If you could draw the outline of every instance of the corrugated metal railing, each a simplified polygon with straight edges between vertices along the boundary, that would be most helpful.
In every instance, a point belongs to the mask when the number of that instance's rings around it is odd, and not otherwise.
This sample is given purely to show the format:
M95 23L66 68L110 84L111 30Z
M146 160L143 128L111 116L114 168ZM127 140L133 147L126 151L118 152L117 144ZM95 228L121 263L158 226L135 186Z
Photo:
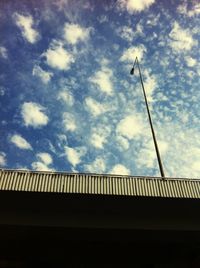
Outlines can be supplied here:
M68 173L38 172L17 170L0 170L0 190L13 191L43 192L70 193L95 194L141 196L161 197L184 198L200 198L200 180L188 179L168 178L164 180L156 177L140 177L126 176L106 175L90 174Z

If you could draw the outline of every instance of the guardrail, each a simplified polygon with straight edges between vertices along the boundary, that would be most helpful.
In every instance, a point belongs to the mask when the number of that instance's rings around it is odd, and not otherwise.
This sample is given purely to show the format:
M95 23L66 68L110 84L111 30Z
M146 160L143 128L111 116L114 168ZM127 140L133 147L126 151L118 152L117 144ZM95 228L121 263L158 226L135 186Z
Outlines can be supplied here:
M118 175L96 174L73 173L57 172L40 172L21 170L0 170L0 190L7 191L16 191L39 192L62 193L96 194L101 195L116 195L135 196L158 197L183 198L200 198L200 180L186 178L188 179L171 178L163 179L159 177L123 176Z

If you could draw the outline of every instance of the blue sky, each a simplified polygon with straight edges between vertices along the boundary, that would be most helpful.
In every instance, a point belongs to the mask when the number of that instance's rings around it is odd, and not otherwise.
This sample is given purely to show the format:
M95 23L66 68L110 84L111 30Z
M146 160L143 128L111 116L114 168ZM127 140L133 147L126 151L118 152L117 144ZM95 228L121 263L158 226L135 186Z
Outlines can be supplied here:
M1 104L0 123L0 165L3 168L81 172L160 176L138 75L130 76L130 70L136 56L139 58L155 130L166 176L199 178L200 169L200 80L199 46L200 32L200 1L150 0L129 0L103 1L81 0L75 1L69 0L11 1L0 1L0 100Z

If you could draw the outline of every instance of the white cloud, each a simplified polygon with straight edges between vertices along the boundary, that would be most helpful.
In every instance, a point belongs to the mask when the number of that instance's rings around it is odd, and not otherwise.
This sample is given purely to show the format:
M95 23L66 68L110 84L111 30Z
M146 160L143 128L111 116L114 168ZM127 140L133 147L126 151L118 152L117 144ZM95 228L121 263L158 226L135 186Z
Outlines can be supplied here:
M157 86L157 82L155 76L151 74L151 76L147 70L145 73L144 71L145 76L145 80L144 83L146 94L147 92L148 101L153 101L153 100L152 96L154 91Z
M174 50L177 52L180 52L186 50L191 50L193 46L197 44L197 41L192 38L191 31L187 30L189 29L184 29L180 27L180 25L176 22L174 22L173 27L170 33L169 32L169 36L171 39L169 42L169 46Z
M143 132L143 124L139 116L135 115L128 115L118 123L116 131L118 135L120 135L129 139L133 139L138 136L142 134Z
M186 62L189 67L194 67L197 63L196 59L193 58L189 56L186 56L185 59Z
M48 165L52 164L53 161L51 155L49 153L41 152L43 153L38 153L37 156L44 164L48 166Z
M106 67L103 67L101 70L96 72L94 76L89 79L90 81L98 86L100 90L108 95L112 95L113 91L113 86L111 81L112 75L112 70Z
M69 69L71 65L75 60L74 56L69 52L63 48L63 46L61 42L53 42L47 50L46 52L42 54L46 59L48 65L54 68L61 70L67 70Z
M0 166L3 166L1 167L6 166L6 154L4 152L0 152Z
M124 27L121 27L117 29L117 33L121 38L126 40L130 42L132 42L135 35L132 29L133 28L131 28L127 26L122 26Z
M34 43L39 39L39 34L33 27L34 22L32 16L30 15L26 15L28 16L21 15L17 13L15 13L14 16L16 24L20 29L22 32L23 37L29 42L33 44Z
M105 172L106 167L105 160L103 158L99 157L98 157L90 164L84 165L84 168L86 172L93 173L97 173L101 174Z
M143 58L145 51L146 53L146 47L145 49L144 45L142 45L135 47L131 47L124 51L120 59L121 61L134 62L134 61L137 56L139 61L140 60Z
M81 161L81 157L86 153L86 149L83 147L73 148L66 146L65 147L65 153L68 160L72 165L74 167L80 163Z
M96 127L92 130L92 132L90 140L91 144L98 149L103 149L104 145L107 141L107 137L109 136L110 132L111 132L110 127L104 125L100 125Z
M86 28L79 26L81 25L75 24L66 23L64 29L64 37L67 42L73 45L74 45L79 41L86 41L88 38L90 34L90 28Z
M144 10L149 8L155 1L156 0L118 0L118 2L117 3L119 8L123 10L125 9L131 14L143 11Z
M45 164L42 162L33 162L31 165L34 170L39 171L56 171L54 169L49 167Z
M48 84L48 82L52 79L50 78L54 75L53 74L52 72L45 71L39 66L35 65L32 72L33 75L39 77L42 81L44 84Z
M102 104L98 102L94 99L92 97L88 97L85 99L85 103L86 107L93 116L97 116L108 111L108 107L104 104Z
M66 130L68 131L72 131L72 132L76 130L77 126L76 127L76 122L74 117L73 114L66 112L63 114L63 124Z
M25 126L32 126L35 128L41 127L46 125L48 122L48 116L43 112L45 109L44 107L34 102L24 102L21 108L21 114L25 124Z
M200 3L195 3L192 5L191 5L192 3L189 3L185 2L178 6L177 11L181 14L185 15L189 17L194 17L192 16L199 15L200 13Z
M122 175L130 175L130 170L123 165L121 164L116 164L112 169L110 172L111 174Z
M119 147L120 151L127 150L129 149L129 141L125 138L119 135L116 137L116 140L118 145L118 149Z
M74 98L71 92L67 90L63 90L59 92L58 95L58 100L62 100L64 102L69 106L73 106L74 102Z
M3 59L7 59L8 58L7 49L5 47L1 46L0 47L0 57L5 58Z
M18 148L26 150L32 150L32 147L29 142L28 142L20 135L17 134L13 135L10 139L11 142L15 144Z

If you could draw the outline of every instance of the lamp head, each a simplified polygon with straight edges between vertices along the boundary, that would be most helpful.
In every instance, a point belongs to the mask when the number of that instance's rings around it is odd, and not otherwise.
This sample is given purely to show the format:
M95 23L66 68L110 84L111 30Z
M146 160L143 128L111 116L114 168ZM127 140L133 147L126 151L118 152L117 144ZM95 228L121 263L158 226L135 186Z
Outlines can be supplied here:
M131 75L134 75L134 67L133 67L130 72Z

